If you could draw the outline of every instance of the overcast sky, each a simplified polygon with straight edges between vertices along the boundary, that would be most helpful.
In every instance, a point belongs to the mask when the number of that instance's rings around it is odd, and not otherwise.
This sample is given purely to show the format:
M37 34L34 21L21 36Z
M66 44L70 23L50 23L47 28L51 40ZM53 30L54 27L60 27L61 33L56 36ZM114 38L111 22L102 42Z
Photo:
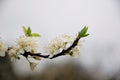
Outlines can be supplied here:
M90 36L86 38L84 43L82 43L82 47L80 49L81 51L80 62L88 66L88 65L93 67L99 63L103 70L105 69L107 72L112 71L117 71L117 70L120 66L120 37L120 9L120 5L119 7L120 1L118 0L0 0L0 35L9 46L13 44L16 38L17 37L22 34L22 27L20 26L31 26L34 32L39 32L42 36L40 40L40 46L45 47L50 39L51 39L58 35L63 34L73 35L77 33L83 26L88 25L89 29ZM16 68L20 71L24 69L22 68ZM40 63L44 65L44 61ZM58 60L59 60L63 58L58 58ZM27 67L23 67L26 68L27 70Z

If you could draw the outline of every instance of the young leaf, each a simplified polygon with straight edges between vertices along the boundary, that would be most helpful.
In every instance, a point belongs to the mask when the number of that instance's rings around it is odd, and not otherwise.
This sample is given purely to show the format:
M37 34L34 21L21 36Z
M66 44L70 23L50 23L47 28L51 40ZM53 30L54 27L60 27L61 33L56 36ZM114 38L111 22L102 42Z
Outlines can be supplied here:
M36 33L32 33L31 36L36 37L40 37L40 34Z
M40 37L40 34L36 33L32 33L32 31L30 27L26 28L27 27L23 26L23 31L25 35L25 36L30 37Z
M86 34L82 37L85 37L89 35L90 34Z
M25 35L27 34L27 30L25 26L21 27L23 28L23 31Z
M86 26L80 31L79 35L83 36L87 31L87 27Z
M27 36L31 36L32 31L30 27L28 27L27 32Z
M87 34L88 27L86 26L78 33L78 37L85 37L89 35L90 34Z

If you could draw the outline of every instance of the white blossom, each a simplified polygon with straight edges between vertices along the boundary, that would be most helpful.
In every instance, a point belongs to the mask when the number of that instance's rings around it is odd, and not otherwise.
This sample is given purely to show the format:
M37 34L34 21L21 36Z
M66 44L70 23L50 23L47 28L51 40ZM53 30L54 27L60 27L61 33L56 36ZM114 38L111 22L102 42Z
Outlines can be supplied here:
M0 40L0 56L5 56L5 52L7 51L7 48L4 43Z
M68 48L73 42L75 39L75 37L74 36L62 35L58 37L57 37L50 41L50 42L47 47L47 52L51 54L56 54L60 52L64 49L64 50Z
M15 44L14 46L10 48L8 52L10 56L12 61L13 61L18 58L19 55L24 54L25 50L26 52L30 52L34 54L36 51L37 53L38 46L35 39L33 37L19 36L21 37L17 38L16 42L16 46Z
M17 51L15 49L11 49L8 51L11 61L16 61L17 57L17 53L16 55Z
M38 46L34 37L33 37L19 36L21 37L17 38L16 42L18 47L19 45L19 49L18 52L20 53L24 53L24 51L30 52L33 53L37 52Z

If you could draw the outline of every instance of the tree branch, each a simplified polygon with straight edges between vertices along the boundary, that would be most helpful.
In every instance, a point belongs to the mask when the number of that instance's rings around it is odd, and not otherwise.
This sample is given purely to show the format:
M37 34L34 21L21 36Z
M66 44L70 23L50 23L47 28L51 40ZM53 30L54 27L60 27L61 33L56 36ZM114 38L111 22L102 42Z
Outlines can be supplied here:
M27 58L29 56L27 55L34 56L38 56L39 57L52 59L60 56L64 55L77 45L80 38L81 37L77 37L74 41L72 45L67 49L65 50L61 50L63 51L59 53L54 55L50 58L48 57L51 55L43 55L40 53L33 53L35 54L28 52L24 51L26 52L22 55Z
M35 54L28 52L24 51L26 52L22 55L27 58L29 54L31 56L36 56L44 58L49 58L49 55L43 55L40 53L35 53Z
M25 56L27 59L28 55L32 56L36 56L46 58L52 59L60 56L65 55L71 51L73 47L74 49L75 45L76 47L78 43L80 39L80 38L85 37L89 35L87 32L88 28L89 27L85 26L84 27L78 34L78 35L71 46L65 50L63 48L62 52L59 53L54 55L53 56L49 58L50 55L43 55L40 53L35 53L35 54L28 52L26 52L22 55Z

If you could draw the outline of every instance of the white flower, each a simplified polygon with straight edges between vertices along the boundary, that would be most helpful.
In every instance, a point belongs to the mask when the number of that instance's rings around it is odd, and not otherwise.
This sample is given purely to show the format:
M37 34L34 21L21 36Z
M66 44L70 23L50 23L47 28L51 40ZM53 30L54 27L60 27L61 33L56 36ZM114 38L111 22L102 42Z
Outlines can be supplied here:
M16 61L17 57L17 53L16 55L17 51L15 49L11 49L8 51L11 61Z
M0 40L0 56L5 56L5 53L7 49L4 43Z
M14 46L10 48L8 52L11 58L11 61L16 61L14 60L18 59L19 55L24 54L25 51L28 52L34 53L37 52L37 48L38 48L36 41L33 37L19 36L21 37L17 38L16 42L16 46L15 44Z
M30 52L33 53L37 52L37 50L38 46L34 37L33 37L19 36L21 37L17 38L16 42L17 44L17 46L19 46L18 52L22 54L24 53L24 51Z
M56 54L60 52L64 49L65 50L66 49L72 44L75 39L75 37L66 35L63 35L55 38L51 41L50 42L47 47L47 52L51 54Z

